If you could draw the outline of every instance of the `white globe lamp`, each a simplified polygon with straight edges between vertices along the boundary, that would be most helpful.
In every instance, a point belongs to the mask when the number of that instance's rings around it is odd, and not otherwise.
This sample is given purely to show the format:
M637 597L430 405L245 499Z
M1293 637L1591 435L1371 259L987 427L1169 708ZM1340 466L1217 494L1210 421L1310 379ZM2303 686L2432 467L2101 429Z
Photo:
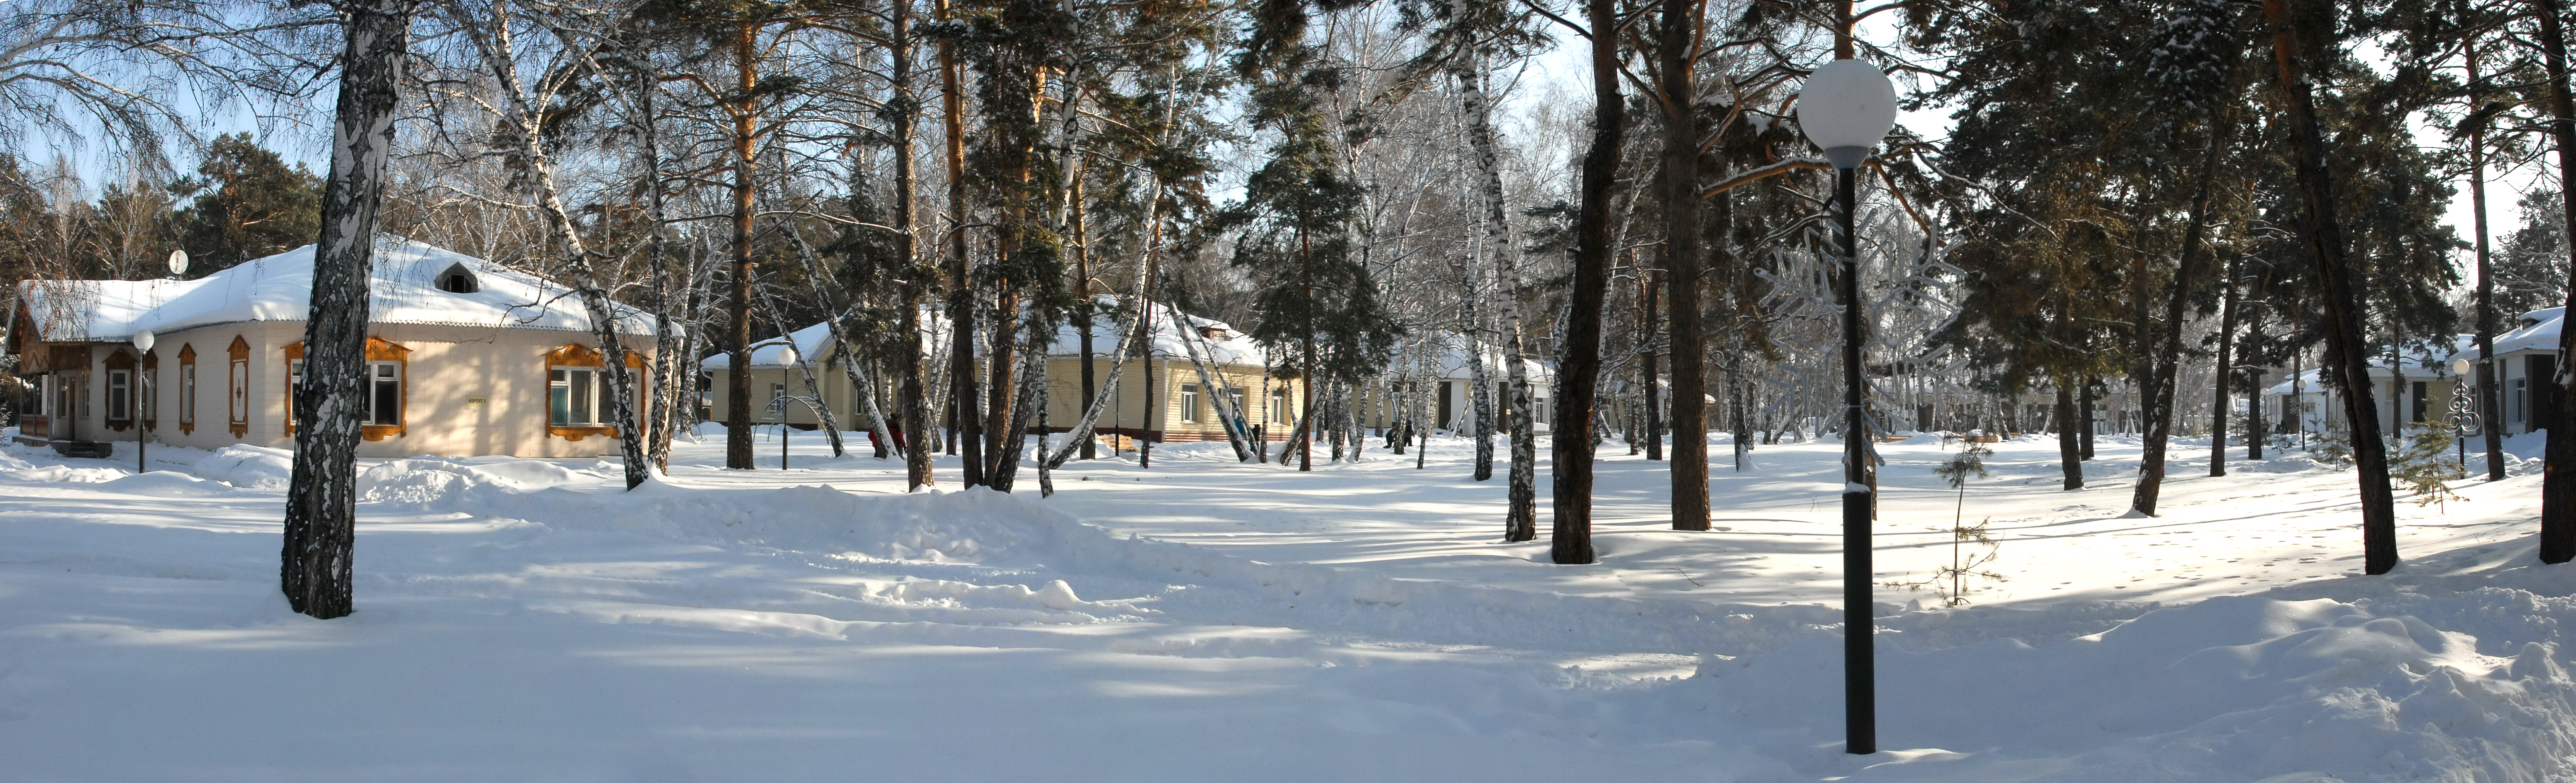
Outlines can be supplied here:
M1813 71L1798 94L1795 112L1802 133L1823 151L1828 160L1839 169L1855 169L1894 127L1897 111L1897 98L1893 83L1877 68L1856 59L1837 59Z

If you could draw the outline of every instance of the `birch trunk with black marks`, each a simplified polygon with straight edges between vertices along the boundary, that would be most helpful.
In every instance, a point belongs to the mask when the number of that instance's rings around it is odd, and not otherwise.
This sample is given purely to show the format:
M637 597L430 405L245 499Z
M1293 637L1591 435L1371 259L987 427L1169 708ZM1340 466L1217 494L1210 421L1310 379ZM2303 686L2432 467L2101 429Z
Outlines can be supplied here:
M560 195L554 160L546 150L547 135L538 106L550 102L566 86L568 75L583 72L572 66L557 69L532 85L519 75L507 4L496 4L489 28L474 24L463 25L487 68L507 95L500 102L501 120L510 124L518 147L510 152L527 172L525 182L536 198L537 210L558 255L556 267L568 273L602 357L602 374L609 383L611 411L623 460L626 485L630 490L653 477L653 464L647 457L635 401L636 379L629 373L617 307L573 218ZM587 60L587 53L572 53L567 58Z
M1475 239L1469 243L1469 251L1461 270L1460 337L1468 376L1469 419L1475 441L1472 478L1478 482L1490 480L1493 474L1492 404L1490 374L1485 365L1483 349L1484 320L1480 300L1489 293L1479 285L1484 241ZM1462 182L1462 202L1465 195Z
M1497 137L1491 121L1491 104L1483 87L1483 58L1477 56L1474 69L1455 74L1462 86L1479 189L1487 247L1492 247L1504 345L1506 429L1510 438L1510 456L1506 540L1527 541L1536 537L1535 484L1535 429L1521 301L1519 252L1510 223L1500 175Z
M1245 431L1246 421L1231 400L1230 390L1212 364L1213 344L1203 351L1199 337L1185 316L1169 301L1163 303L1171 318L1187 359L1193 365L1232 448L1240 462L1252 462L1254 455L1249 433Z
M406 0L341 3L344 35L330 172L324 186L305 339L305 383L292 392L298 425L283 524L281 587L294 611L323 619L340 618L353 612L353 561L356 503L355 460L367 404L365 343L370 322L370 289L375 238L415 6Z

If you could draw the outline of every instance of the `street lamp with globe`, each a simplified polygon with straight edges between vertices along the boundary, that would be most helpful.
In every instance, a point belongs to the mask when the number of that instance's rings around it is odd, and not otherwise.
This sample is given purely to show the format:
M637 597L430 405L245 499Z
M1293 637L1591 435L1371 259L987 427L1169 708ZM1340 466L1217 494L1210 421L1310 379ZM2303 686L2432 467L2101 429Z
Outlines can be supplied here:
M135 386L139 393L133 401L138 447L138 475L148 471L145 459L145 452L148 439L143 414L147 408L153 392L150 381L151 375L138 369L135 373L137 381ZM149 354L156 340L154 333L148 330L138 330L129 340L138 352L137 367L141 367L142 357Z
M2458 465L2466 472L2465 452L2466 435L2470 432L2483 430L2483 424L2470 383L2470 373L2475 367L2470 359L2463 357L2454 359L2451 368L2455 378L2453 386L2454 392L2450 408Z
M1866 336L1859 294L1856 228L1856 170L1893 128L1897 109L1894 85L1880 69L1855 59L1835 59L1811 73L1797 96L1795 111L1801 132L1822 151L1836 171L1833 213L1841 262L1836 270L1836 294L1842 317L1844 342L1842 366L1845 387L1844 596L1846 623L1846 752L1857 754L1875 753L1874 674L1871 532L1875 489L1868 480L1869 434L1866 419L1866 380L1862 354Z

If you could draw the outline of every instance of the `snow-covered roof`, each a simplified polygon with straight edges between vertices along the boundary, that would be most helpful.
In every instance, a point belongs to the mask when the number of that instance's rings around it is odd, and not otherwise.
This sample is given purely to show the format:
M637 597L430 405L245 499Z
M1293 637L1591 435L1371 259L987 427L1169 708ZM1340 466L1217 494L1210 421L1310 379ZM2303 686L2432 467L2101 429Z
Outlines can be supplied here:
M1156 306L1150 334L1152 356L1164 358L1188 358L1192 353L1183 345L1184 329L1190 330L1187 336L1200 356L1221 365L1262 366L1266 361L1266 355L1260 343L1224 322L1183 313L1176 322L1170 309ZM1104 317L1094 319L1091 330L1094 352L1105 355L1117 346L1119 324ZM1059 328L1051 347L1051 355L1062 357L1079 356L1081 329L1069 323Z
M1450 380L1471 380L1472 376L1466 348L1468 341L1465 336L1452 332L1432 332L1419 338L1435 351L1433 371L1438 378ZM1500 346L1479 344L1488 373L1499 380L1507 373L1506 355ZM1524 358L1524 368L1533 383L1551 384L1553 379L1552 368L1536 360ZM1415 346L1406 346L1389 361L1388 371L1390 375L1403 373L1412 359L1408 354Z
M2427 380L2442 380L2452 378L2450 364L2458 356L2474 356L2475 346L2474 335L2457 335L2452 349L2449 353L2427 352L2404 355L2400 364L2404 378ZM2298 374L2296 378L2304 394L2317 395L2325 393L2324 382L2320 369L2309 369ZM2374 378L2390 378L2389 362L2386 354L2374 354L2368 364L2370 375ZM2285 380L2267 389L2266 395L2285 396L2294 393L2292 380ZM2505 350L2499 343L2498 352Z
M308 320L313 279L314 246L309 246L254 260L192 280L145 280L21 281L18 292L42 340L54 342L125 342L141 329L162 333L235 322ZM371 323L475 326L589 332L591 321L564 285L416 241L380 235L374 259L369 317ZM459 265L475 277L479 291L456 294L436 287L438 275ZM634 308L618 306L626 334L651 334L651 322Z
M1219 364L1258 366L1265 361L1261 345L1224 322L1183 314L1181 322L1175 322L1168 311L1158 306L1154 324L1153 355L1159 358L1187 358L1181 328L1193 329L1191 340L1202 354ZM775 338L761 343L751 352L750 363L755 368L785 367L780 350L792 343L800 356L809 359L828 355L832 340L828 323L819 323L792 332L782 340ZM1122 323L1106 315L1092 319L1093 355L1105 357L1117 347ZM945 347L949 323L939 308L925 307L920 322L926 347L933 351ZM1060 325L1050 350L1053 357L1079 356L1081 329L1070 322ZM730 356L720 353L701 361L705 370L720 370L730 366Z
M2556 351L2559 345L2565 307L2552 307L2524 313L2517 319L2518 327L2494 338L2494 351L2498 354L2529 350Z

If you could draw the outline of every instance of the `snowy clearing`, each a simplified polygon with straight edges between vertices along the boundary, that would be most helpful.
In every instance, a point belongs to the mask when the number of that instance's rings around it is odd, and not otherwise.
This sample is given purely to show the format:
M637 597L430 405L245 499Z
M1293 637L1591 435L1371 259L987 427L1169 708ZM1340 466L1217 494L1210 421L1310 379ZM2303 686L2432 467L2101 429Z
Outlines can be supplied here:
M1025 468L1021 493L902 493L899 463L826 454L821 437L798 433L789 470L721 471L721 444L683 446L669 480L621 494L612 462L425 458L367 463L354 617L321 622L290 613L275 588L283 455L154 448L156 473L132 475L132 452L90 461L13 448L0 461L0 750L12 780L1661 780L2512 781L2576 776L2576 696L2564 634L2576 614L2576 573L2534 563L2538 475L2463 484L2447 510L2400 504L2404 564L2390 577L2361 577L2351 474L2286 457L2206 478L2206 445L2178 447L2162 518L2124 518L2136 448L2106 440L2084 491L2059 492L2054 441L2005 442L1964 499L1967 521L1992 520L2004 580L1973 583L1970 607L1943 610L1932 591L1881 588L1881 754L1841 754L1836 443L1765 446L1740 474L1715 447L1716 532L1668 531L1662 464L1616 455L1601 463L1599 566L1555 567L1539 544L1498 544L1504 483L1467 480L1465 441L1434 441L1426 470L1384 451L1310 473L1233 462L1220 445L1158 449L1152 470L1112 460L1068 466L1046 500ZM1928 469L1948 453L1936 442L1887 445L1878 578L1914 582L1948 559L1953 495Z

